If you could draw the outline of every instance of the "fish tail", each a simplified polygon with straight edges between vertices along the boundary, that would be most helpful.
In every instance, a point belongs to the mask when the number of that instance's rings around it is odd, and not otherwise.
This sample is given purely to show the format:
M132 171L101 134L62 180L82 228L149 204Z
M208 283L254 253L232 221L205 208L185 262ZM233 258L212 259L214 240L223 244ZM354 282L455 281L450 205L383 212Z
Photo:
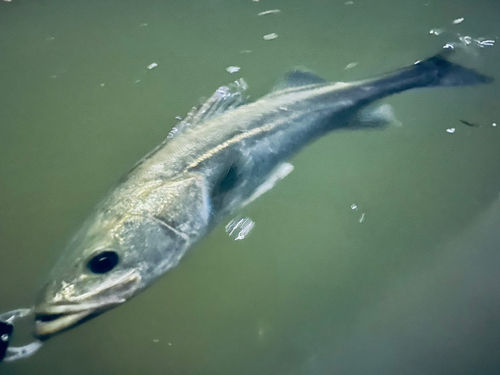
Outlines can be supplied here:
M416 88L435 87L469 86L474 85L491 83L493 78L479 73L474 70L449 61L447 58L453 51L447 50L425 60L419 61L411 66L402 69L379 78L370 82L377 86L380 90L376 90L381 97ZM371 98L372 100L377 98Z
M448 60L448 56L452 51L447 50L439 54L402 69L384 75L377 78L359 82L353 89L353 96L357 98L356 105L353 109L356 114L352 120L344 126L351 127L375 127L380 128L392 122L397 122L390 108L379 107L374 109L369 105L378 100L397 93L418 88L437 87L466 86L491 83L493 78L479 73L472 69L461 66ZM327 125L327 131L334 129L339 125Z
M479 73L472 69L450 62L446 57L452 52L442 52L442 53L415 64L413 69L417 75L421 74L425 76L425 82L424 86L430 87L435 86L441 86L445 87L454 86L465 86L491 83L493 78Z

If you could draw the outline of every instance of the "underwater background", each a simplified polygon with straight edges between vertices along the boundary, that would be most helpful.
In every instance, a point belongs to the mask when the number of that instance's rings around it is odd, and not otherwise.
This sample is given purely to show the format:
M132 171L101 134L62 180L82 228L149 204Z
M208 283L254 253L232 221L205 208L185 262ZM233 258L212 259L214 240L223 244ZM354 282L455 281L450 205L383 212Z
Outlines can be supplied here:
M392 106L398 121L382 131L332 132L293 158L294 171L269 192L237 214L256 224L242 241L225 232L224 222L155 285L123 306L49 340L37 354L23 361L0 364L1 374L257 374L261 375L338 374L500 374L500 126L499 1L370 0L191 0L187 1L135 0L14 0L0 2L0 312L32 305L39 284L57 258L69 237L119 177L165 138L175 124L202 97L209 97L218 87L243 77L253 100L267 93L282 74L301 66L331 81L349 81L362 79L411 64L439 52L446 43L455 46L455 60L498 79L489 86L411 91L382 101ZM18 345L29 339L26 333L12 343Z

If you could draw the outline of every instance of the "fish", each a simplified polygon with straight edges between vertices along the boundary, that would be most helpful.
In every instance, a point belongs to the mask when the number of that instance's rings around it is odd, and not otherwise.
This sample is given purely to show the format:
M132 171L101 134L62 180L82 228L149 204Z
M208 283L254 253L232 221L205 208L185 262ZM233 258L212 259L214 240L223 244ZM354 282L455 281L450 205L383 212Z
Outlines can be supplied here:
M179 264L184 255L226 217L257 198L283 169L284 164L307 144L333 131L365 129L382 129L393 120L389 106L373 108L371 104L391 95L418 88L465 86L491 83L492 78L450 61L448 53L444 52L404 68L373 78L347 83L329 82L307 71L297 70L290 72L266 95L251 103L246 96L247 85L241 80L218 89L205 103L192 109L161 144L136 164L104 198L68 243L39 292L35 304L35 323L34 336L42 340L69 329L126 302L144 290L168 271Z
M460 122L470 127L479 127L481 126L475 123L470 122L466 120L459 119Z

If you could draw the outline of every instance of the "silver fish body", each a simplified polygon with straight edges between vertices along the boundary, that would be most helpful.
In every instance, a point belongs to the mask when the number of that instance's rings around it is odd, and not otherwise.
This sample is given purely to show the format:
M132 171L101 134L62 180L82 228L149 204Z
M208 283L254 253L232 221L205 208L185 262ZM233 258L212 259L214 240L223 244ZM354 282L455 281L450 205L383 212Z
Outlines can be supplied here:
M200 108L193 110L179 127L176 135L168 139L136 165L99 205L70 242L39 295L36 306L36 337L45 338L71 327L124 302L137 294L178 263L185 253L225 217L253 199L259 189L273 174L277 167L306 144L332 130L383 126L384 120L373 115L369 122L359 116L364 107L381 98L410 89L421 87L470 85L491 82L490 78L454 64L440 55L379 78L347 84L328 83L308 73L293 72L271 93L252 103L245 103L243 96L245 87L241 82L228 88L221 88Z

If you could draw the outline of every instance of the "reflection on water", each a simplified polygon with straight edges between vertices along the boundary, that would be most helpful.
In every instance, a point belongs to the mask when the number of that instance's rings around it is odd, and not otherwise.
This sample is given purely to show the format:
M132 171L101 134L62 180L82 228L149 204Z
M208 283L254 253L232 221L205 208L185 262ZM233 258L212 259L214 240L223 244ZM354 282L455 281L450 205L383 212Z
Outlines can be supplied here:
M486 87L414 92L388 99L400 124L379 132L337 133L322 139L291 160L295 171L238 214L256 223L249 236L238 242L227 235L223 224L185 258L181 265L146 292L120 308L48 341L36 355L25 361L0 365L4 374L134 374L138 372L188 374L403 374L498 374L500 367L498 356L499 329L498 232L500 177L498 82ZM431 55L446 45L456 48L459 62L498 78L499 3L488 1L327 1L229 0L84 2L17 0L0 3L0 259L1 312L32 304L36 284L50 266L70 234L119 176L169 134L177 116L183 117L200 97L210 95L217 87L245 76L253 99L264 94L283 73L301 65L330 80L349 81L397 68Z

